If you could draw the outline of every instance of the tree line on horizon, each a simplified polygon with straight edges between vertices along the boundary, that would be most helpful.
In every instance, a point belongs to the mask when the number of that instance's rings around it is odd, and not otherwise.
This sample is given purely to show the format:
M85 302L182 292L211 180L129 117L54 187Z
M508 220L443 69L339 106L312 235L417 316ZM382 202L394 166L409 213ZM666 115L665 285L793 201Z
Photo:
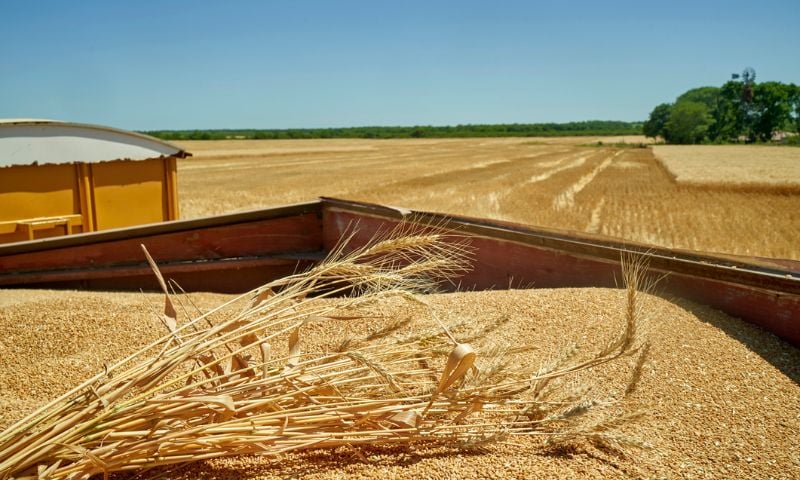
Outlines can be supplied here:
M662 103L653 109L643 127L644 135L655 138L661 137L666 143L683 144L716 143L771 142L779 131L792 135L787 143L798 144L800 129L800 86L773 81L755 83L755 72L749 68L741 75L736 75L720 87L708 86L690 89L681 95L672 103Z
M157 130L140 132L165 140L213 140L236 139L316 139L339 138L366 139L496 137L542 137L567 136L642 135L642 122L633 122L593 120L589 121L557 123L511 124L474 124L450 126L379 126L331 128L269 129L215 129L193 130Z

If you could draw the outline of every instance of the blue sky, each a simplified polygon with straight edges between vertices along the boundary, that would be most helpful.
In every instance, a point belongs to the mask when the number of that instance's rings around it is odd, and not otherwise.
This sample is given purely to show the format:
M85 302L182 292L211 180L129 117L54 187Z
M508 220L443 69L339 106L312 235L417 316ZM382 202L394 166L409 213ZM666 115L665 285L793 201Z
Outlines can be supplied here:
M138 129L337 127L341 126L537 122L598 119L643 120L655 105L696 86L721 84L746 66L755 67L760 80L800 83L798 1L606 1L602 2L470 1L188 1L0 1L0 117L52 118Z

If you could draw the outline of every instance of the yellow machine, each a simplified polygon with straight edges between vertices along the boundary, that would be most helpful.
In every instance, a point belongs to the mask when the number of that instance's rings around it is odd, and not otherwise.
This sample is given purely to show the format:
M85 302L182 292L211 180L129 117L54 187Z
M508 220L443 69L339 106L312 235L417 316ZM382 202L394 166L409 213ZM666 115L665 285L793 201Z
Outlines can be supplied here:
M190 155L178 147L145 135L99 126L37 120L0 120L0 243L5 243L173 220L178 219L177 172L177 159Z

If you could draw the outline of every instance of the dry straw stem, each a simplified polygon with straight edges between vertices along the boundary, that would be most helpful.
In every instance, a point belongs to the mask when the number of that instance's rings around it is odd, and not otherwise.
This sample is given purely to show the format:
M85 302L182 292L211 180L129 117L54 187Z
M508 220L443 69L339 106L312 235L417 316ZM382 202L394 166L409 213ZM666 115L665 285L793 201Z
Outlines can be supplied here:
M0 434L0 478L29 478L74 479L232 455L273 455L300 450L365 445L443 445L471 449L514 434L603 440L614 439L611 420L587 425L581 420L590 409L608 404L555 388L552 380L626 356L640 347L636 325L638 309L635 284L629 287L630 314L623 329L603 350L581 360L573 353L536 371L525 365L512 365L501 356L523 345L489 349L487 357L454 334L446 335L442 330L400 337L401 322L390 318L387 327L356 339L339 351L302 352L303 326L313 321L348 322L354 317L341 314L393 295L411 299L419 291L432 291L441 280L468 269L469 248L465 239L436 228L403 226L353 251L343 244L326 260L310 270L273 282L180 324L165 282L167 334L24 418ZM336 302L319 299L340 296Z

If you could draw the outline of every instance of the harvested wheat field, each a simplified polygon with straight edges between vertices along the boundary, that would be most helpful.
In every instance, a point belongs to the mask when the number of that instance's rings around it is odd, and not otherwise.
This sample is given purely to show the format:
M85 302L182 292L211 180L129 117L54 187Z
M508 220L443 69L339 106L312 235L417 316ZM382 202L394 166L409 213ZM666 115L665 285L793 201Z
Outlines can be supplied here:
M702 153L702 163L690 160L695 172L702 167L704 176L698 185L684 182L681 172L670 173L655 157L651 148L616 148L613 142L639 143L641 138L603 138L603 146L596 146L597 138L560 138L538 139L512 138L392 140L214 141L180 143L196 156L179 161L181 216L189 218L310 200L323 195L454 214L505 220L533 225L605 235L659 246L751 256L800 259L797 233L800 229L800 190L783 184L800 184L796 149L751 147L690 147ZM769 166L768 175L781 175L782 183L762 185L765 157L781 165L780 170ZM736 156L736 173L719 165ZM756 190L739 187L742 182L759 182Z
M652 346L636 389L623 402L602 407L621 413L645 412L642 417L617 425L616 432L646 444L646 448L626 447L622 453L576 440L559 447L549 447L536 437L513 437L463 453L446 448L358 447L266 457L233 457L150 471L144 477L202 479L265 478L735 478L798 478L800 474L800 351L758 329L713 310L686 302L672 303L649 295L642 304L646 313L642 325ZM164 328L155 313L163 306L163 295L151 294L0 290L0 355L4 359L0 373L0 412L4 426L132 351L163 334ZM541 365L575 342L580 357L600 348L624 321L626 293L618 289L554 289L438 294L425 297L445 325L467 321L467 327L452 327L456 336L476 330L487 332L474 343L479 358L494 346L531 346L528 352L515 354L510 368L527 363ZM394 298L369 307L374 319L334 320L308 325L306 350L329 350L345 337L376 331L392 319L412 319L398 335L432 326L428 309ZM617 399L625 389L633 358L565 378L564 385L591 385L591 396ZM222 295L190 294L191 303L205 310L229 298Z

